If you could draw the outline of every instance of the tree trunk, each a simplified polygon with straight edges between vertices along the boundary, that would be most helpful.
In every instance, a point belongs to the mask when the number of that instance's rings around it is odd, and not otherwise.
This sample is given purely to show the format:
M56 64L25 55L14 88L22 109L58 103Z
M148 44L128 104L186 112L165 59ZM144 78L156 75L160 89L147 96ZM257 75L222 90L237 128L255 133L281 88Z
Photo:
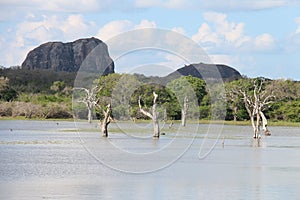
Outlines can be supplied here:
M255 123L254 116L255 115L251 115L250 117L253 130L254 136L253 134L253 138L256 138L257 130Z
M158 139L160 135L160 130L158 118L158 112L156 110L157 105L156 101L158 96L154 91L153 93L154 97L152 110L152 114L148 112L143 109L142 108L140 100L140 98L138 99L139 109L140 107L140 112L145 115L152 119L153 123L154 130L153 134L153 138L156 139Z
M234 122L238 121L237 120L237 111L238 107L236 105L233 110L234 112L234 117L233 115L234 119Z
M154 97L153 104L152 113L152 117L154 129L153 138L159 138L160 134L160 131L158 118L158 114L156 110L157 105L156 101L158 96L158 95L154 93L156 92L153 93Z
M108 137L108 126L111 120L111 105L109 104L108 103L106 112L103 112L104 116L104 118L103 118L101 126L102 130L102 136L104 137Z
M159 123L157 119L155 120L153 120L153 124L154 128L153 138L159 138L160 134L160 132Z
M92 109L89 105L88 108L88 123L92 123Z
M258 111L256 114L256 122L255 135L254 133L255 137L253 138L257 139L260 138L260 115Z
M186 125L186 121L188 106L188 100L186 96L185 96L183 104L183 107L181 111L182 125L184 128Z
M267 120L265 116L262 111L260 111L260 115L262 119L262 128L264 132L264 133L266 136L270 136L271 134L269 130L268 129L267 124Z

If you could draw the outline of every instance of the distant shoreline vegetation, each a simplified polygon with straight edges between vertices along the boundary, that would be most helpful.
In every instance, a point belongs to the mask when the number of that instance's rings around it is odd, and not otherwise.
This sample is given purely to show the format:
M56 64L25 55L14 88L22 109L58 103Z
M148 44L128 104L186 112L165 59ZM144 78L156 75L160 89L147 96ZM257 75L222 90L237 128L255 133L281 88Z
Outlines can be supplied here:
M0 69L0 119L40 119L73 119L72 101L73 84L76 74L65 72L56 72L49 70L27 70L19 68L13 69ZM300 122L300 82L291 80L269 80L277 91L281 91L285 97L272 103L265 113L271 124L291 124ZM132 99L129 101L131 109L129 115L134 118L141 119L147 119L138 112L137 98L142 96L144 106L147 107L151 106L151 94L155 89L160 95L159 103L164 105L167 109L166 120L180 120L180 106L174 98L174 94L167 90L164 85L151 85L147 84L151 78L140 75L127 75L135 78L144 83L144 88L139 88L133 95ZM191 83L199 101L199 120L211 120L211 108L217 109L217 104L212 103L209 94L210 94L205 87L205 82L201 79L186 75L186 79ZM249 120L241 99L234 101L226 98L226 116L220 116L220 118L229 121L237 120L233 123L242 123ZM112 89L118 80L124 75L113 73L99 78L95 82L105 87L101 94L97 94L100 99L107 99L111 97ZM87 108L83 105L78 105L80 110L77 117L79 119L87 119ZM122 112L128 112L122 107L112 108L116 114L116 120L126 120L117 117L122 116ZM238 80L225 82L225 88L240 84ZM95 113L99 119L102 115ZM241 79L246 79L253 80L245 77ZM183 79L181 77L174 80Z

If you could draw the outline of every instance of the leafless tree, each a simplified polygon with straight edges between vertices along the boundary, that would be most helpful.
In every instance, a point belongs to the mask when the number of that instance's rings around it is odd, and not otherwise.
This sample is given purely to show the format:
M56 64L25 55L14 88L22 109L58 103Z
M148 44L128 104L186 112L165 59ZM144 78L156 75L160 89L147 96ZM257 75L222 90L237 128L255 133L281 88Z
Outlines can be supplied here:
M106 106L106 110L105 110L98 104L96 104L98 108L102 111L103 115L104 116L100 125L101 125L102 135L104 137L108 137L108 126L111 122L113 119L112 115L112 111L111 104L109 104Z
M106 107L106 109L103 108L99 103L100 99L98 98L97 97L97 93L103 88L99 88L98 86L96 86L91 89L90 90L85 88L74 88L81 90L85 92L85 96L79 99L78 102L84 103L87 106L88 110L88 122L91 123L92 121L92 114L94 107L96 107L100 110L101 110L103 114L103 118L101 123L100 124L101 129L103 138L104 137L108 137L108 126L113 119L112 114L112 110L110 102Z
M186 126L186 122L188 107L188 99L186 95L184 98L183 104L183 108L181 110L181 118L182 126L184 127Z
M151 119L152 119L154 128L153 138L158 139L160 135L160 130L158 118L158 113L156 109L157 107L157 100L158 96L154 91L153 94L154 98L153 100L152 113L145 111L142 107L140 98L139 96L138 102L140 110L140 112Z
M248 114L251 121L252 126L254 135L253 136L255 139L260 138L260 124L262 124L262 128L266 136L271 134L269 130L268 129L268 124L267 119L264 114L263 112L274 102L275 98L274 92L270 89L270 86L267 90L264 86L266 83L264 79L255 79L250 86L253 88L253 91L248 89L248 87L239 86L231 89L230 93L233 94L237 95L241 94L244 102L244 104Z
M98 86L96 86L91 89L81 88L75 88L73 89L80 90L81 90L85 92L85 95L77 101L80 103L84 103L86 106L88 110L88 122L91 123L92 123L92 113L94 108L97 104L97 100L96 95L99 90L100 90Z

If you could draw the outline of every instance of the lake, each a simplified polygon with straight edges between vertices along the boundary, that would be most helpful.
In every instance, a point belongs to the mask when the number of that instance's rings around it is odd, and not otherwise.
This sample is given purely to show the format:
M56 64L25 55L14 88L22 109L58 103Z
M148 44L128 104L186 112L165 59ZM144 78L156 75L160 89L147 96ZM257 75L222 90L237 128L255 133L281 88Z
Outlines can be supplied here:
M113 123L108 127L111 133L108 138L102 138L97 123L91 125L83 122L41 121L13 121L1 120L0 125L0 199L231 199L296 199L300 197L300 127L270 127L272 136L263 138L259 141L252 139L252 131L250 126L245 126L190 124L185 129L176 124L170 130L166 125L163 129L164 135L158 140L153 140L151 136L151 125L140 123Z

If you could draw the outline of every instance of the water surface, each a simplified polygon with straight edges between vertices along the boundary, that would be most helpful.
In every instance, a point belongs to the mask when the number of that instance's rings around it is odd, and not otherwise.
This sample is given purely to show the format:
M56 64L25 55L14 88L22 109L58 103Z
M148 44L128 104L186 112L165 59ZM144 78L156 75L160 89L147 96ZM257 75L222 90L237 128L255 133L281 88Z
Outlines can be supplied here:
M129 136L119 131L121 125L111 124L110 129L112 133L107 140L102 138L95 124L93 130L87 123L81 122L76 125L72 122L40 121L0 121L0 199L232 199L297 199L300 195L300 131L298 127L271 127L272 137L263 137L259 143L251 138L251 127L245 126L198 125L196 135L190 131L196 128L191 125L185 129L166 130L166 134L154 142L151 137L151 130L147 133L133 133ZM126 133L130 128L130 124L122 124L122 128ZM217 141L219 129L223 133ZM76 131L78 127L82 129L79 133ZM154 172L142 173L154 169ZM210 128L210 135L205 135ZM121 172L126 169L129 173ZM142 172L137 174L133 171ZM212 151L209 150L215 145Z

